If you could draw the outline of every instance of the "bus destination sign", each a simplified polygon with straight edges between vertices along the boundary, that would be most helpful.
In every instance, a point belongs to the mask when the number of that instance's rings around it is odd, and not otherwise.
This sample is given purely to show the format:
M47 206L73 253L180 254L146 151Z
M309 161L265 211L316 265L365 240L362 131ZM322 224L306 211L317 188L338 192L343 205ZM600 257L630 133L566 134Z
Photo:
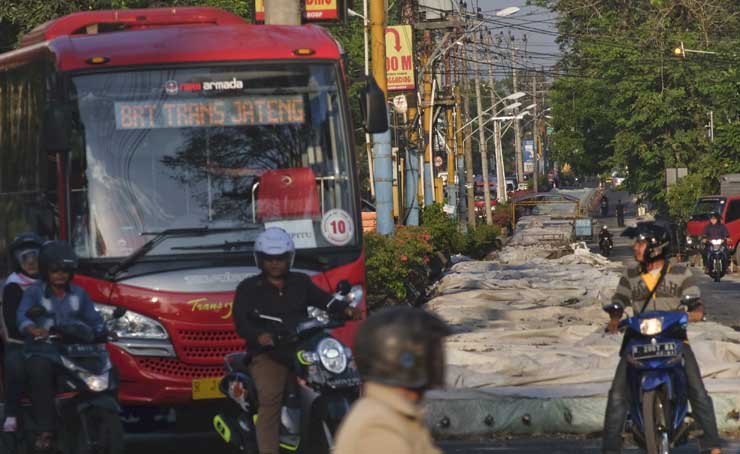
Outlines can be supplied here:
M286 96L239 97L224 99L199 99L184 101L157 102L153 101L127 102L115 102L116 128L120 130L225 126L248 126L294 124L301 124L305 122L305 109L303 97L299 95Z

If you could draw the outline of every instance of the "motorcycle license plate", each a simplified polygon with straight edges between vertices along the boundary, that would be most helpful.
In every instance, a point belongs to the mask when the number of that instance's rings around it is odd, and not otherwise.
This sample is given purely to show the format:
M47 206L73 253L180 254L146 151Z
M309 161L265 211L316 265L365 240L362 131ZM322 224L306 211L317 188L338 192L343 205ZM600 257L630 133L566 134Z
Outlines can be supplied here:
M676 356L676 345L673 343L660 343L654 344L640 345L633 347L633 357L636 359L640 359L664 357Z
M216 399L225 397L219 388L219 384L222 378L218 377L219 378L211 378L193 379L192 384L192 396L193 400Z

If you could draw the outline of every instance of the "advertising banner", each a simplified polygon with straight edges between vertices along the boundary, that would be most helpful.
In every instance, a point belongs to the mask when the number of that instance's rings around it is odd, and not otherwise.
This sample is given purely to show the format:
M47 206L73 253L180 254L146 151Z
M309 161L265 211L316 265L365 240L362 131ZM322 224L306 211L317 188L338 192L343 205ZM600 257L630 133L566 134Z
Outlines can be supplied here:
M386 51L386 71L388 91L398 91L413 90L415 87L413 54L413 33L410 25L399 25L395 26L390 26L385 29Z
M304 13L304 22L321 21L337 21L341 20L343 16L342 12L342 8L346 0L302 0ZM265 19L264 11L264 4L266 0L255 0L255 21L259 23L263 23Z

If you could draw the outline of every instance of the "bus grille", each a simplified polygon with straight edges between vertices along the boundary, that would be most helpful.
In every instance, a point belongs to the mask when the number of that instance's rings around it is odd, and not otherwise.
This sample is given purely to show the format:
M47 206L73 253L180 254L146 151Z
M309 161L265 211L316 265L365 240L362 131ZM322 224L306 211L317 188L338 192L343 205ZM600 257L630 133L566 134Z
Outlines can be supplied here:
M224 357L230 353L244 350L244 342L233 329L187 330L182 329L177 331L177 335L179 339L179 343L176 347L178 354L183 362L188 363L206 365L222 365Z
M207 378L214 378L224 376L224 368L221 366L201 366L184 364L177 359L171 358L139 358L138 363L144 369L154 374L180 379Z

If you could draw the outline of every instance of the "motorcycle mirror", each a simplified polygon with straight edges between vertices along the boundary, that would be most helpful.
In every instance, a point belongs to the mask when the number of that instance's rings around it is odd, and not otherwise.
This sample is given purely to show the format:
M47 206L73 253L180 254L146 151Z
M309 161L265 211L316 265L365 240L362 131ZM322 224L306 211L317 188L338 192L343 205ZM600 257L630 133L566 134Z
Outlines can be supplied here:
M33 306L27 310L26 315L28 318L33 319L43 316L47 314L47 309L44 307L40 305L35 305Z
M119 319L123 317L126 313L128 311L124 308L122 307L118 307L113 311L112 318L115 319Z
M341 280L337 285L337 289L336 287L337 292L343 295L347 295L351 290L351 284L346 280Z
M623 310L619 305L612 303L608 303L610 304L605 304L602 308L605 312L610 313L619 312Z

